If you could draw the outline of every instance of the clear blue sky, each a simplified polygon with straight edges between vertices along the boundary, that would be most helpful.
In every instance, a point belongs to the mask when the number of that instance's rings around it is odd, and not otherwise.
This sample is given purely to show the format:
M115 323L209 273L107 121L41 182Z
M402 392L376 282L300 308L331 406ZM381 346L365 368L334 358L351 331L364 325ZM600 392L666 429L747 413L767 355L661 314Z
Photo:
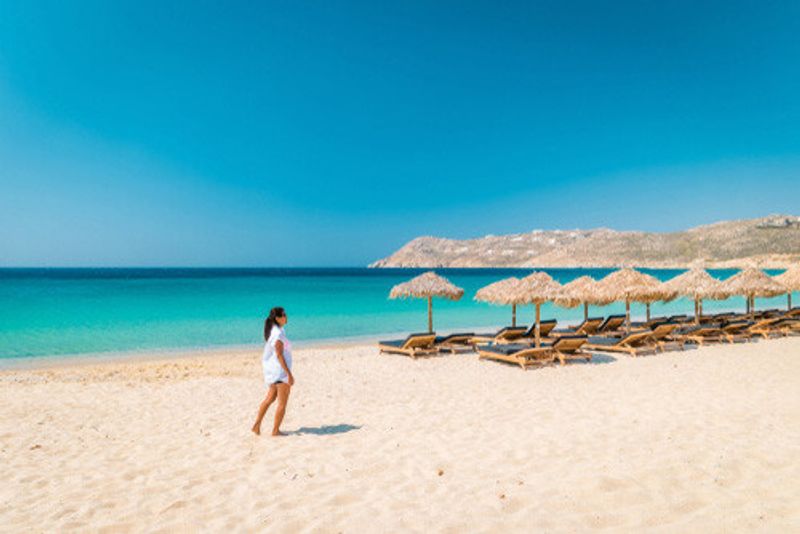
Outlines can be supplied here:
M467 2L272 2L26 1L0 0L0 266L81 265L361 265L387 254L417 235L468 237L552 228L605 227L666 231L726 219L800 211L800 2Z

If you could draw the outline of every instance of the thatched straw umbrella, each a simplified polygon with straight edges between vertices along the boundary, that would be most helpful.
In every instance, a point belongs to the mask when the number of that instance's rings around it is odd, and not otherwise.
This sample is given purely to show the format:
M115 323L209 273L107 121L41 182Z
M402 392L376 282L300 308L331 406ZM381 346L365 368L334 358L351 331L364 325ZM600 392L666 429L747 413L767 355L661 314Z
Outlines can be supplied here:
M432 312L432 296L441 297L453 300L458 300L462 297L464 292L462 288L456 286L446 279L438 275L434 271L429 271L418 276L404 283L399 284L393 287L390 293L390 298L427 298L428 304L428 329L429 333L433 333Z
M599 283L591 277L584 275L562 286L562 295L555 302L560 306L568 308L573 308L579 305L583 305L584 311L584 320L588 320L588 307L590 304L595 305L606 305L612 302L603 297Z
M624 300L626 304L626 330L630 332L630 302L647 303L647 315L649 321L649 305L654 302L664 300L672 300L676 294L664 286L659 280L654 277L630 268L623 268L608 275L599 282L602 294L611 301Z
M541 347L540 328L540 309L542 304L546 302L554 301L561 296L562 286L545 272L540 271L533 273L521 280L527 285L527 302L535 305L535 341L536 347Z
M747 309L751 316L751 320L754 319L754 306L756 297L772 297L786 293L785 287L767 275L761 270L753 267L749 267L741 271L724 282L725 290L731 295L738 295L745 296L747 300Z
M528 296L527 285L519 279L515 277L510 277L490 284L478 290L474 298L478 301L488 302L493 304L508 305L512 305L512 326L516 326L516 306L529 303Z
M791 310L792 306L792 292L796 291L800 291L800 265L795 265L783 273L774 277L774 279L784 286L787 291L788 309Z
M673 291L678 295L693 298L695 305L695 323L699 324L701 313L702 315L702 303L703 299L721 300L731 296L725 290L724 284L719 280L713 277L705 270L701 268L695 268L675 277L664 283L664 287L669 290Z

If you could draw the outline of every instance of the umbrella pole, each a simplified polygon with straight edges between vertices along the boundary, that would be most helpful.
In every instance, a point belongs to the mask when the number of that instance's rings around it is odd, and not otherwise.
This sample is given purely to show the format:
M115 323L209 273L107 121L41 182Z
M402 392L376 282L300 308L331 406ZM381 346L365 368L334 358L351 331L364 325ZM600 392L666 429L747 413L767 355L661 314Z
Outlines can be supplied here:
M750 303L751 301L750 307L751 321L755 321L755 296L750 296Z
M646 321L649 322L651 318L650 307L650 302L646 303Z
M516 327L516 304L512 304L512 327Z
M695 299L694 305L695 319L695 324L699 324L700 322L699 307L699 300Z
M428 331L429 333L433 333L432 322L432 298L430 295L428 298Z
M584 321L587 321L588 319L588 303L585 302L583 305L584 309ZM790 298L791 300L791 296L790 294ZM791 309L791 305L790 303L790 307Z
M536 322L535 327L535 344L538 349L541 343L540 340L540 309L541 303L535 303L536 310L535 319Z
M625 321L626 327L626 333L630 333L630 300L626 300L626 317Z
M788 305L788 310L790 311L792 308L792 294L790 291L787 295Z

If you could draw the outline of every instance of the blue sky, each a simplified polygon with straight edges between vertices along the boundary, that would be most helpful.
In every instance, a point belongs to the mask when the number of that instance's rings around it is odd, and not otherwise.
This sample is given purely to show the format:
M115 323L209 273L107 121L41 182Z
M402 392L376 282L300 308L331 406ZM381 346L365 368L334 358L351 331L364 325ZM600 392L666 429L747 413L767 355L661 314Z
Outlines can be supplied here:
M552 228L604 227L667 231L720 220L800 211L800 2L491 2L21 2L0 0L0 266L164 265L219 266L361 265L388 254L418 234L460 238Z

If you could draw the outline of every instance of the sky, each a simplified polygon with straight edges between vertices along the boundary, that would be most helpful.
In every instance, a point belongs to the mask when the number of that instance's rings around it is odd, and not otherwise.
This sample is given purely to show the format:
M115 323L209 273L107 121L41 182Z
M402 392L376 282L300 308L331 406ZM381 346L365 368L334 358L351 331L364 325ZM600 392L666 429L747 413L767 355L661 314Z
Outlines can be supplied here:
M676 1L377 2L29 1L0 0L0 266L360 266L385 256L420 234L462 238L545 229L610 227L621 230L673 231L721 220L800 211L800 2Z

